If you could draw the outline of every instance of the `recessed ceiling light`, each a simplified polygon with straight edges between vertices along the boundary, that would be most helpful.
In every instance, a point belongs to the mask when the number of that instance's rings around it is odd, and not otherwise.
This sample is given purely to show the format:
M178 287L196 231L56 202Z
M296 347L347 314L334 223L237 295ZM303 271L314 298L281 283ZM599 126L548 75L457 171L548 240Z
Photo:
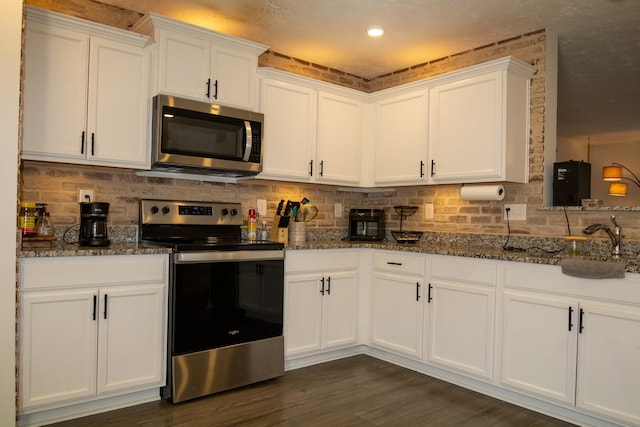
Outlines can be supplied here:
M385 31L382 27L378 26L372 26L367 29L367 34L372 37L379 37L383 35Z

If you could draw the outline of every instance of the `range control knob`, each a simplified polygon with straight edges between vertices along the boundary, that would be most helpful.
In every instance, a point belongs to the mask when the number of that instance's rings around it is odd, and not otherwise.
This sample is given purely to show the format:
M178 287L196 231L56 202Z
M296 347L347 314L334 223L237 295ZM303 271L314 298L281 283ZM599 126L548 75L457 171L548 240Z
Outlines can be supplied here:
M223 217L229 214L229 210L227 208L223 208L221 211L221 214Z
M233 208L232 208L230 212L231 214L231 216L236 216L238 213L237 209Z
M158 213L159 211L159 210L158 206L154 206L156 205L152 206L150 210L152 215L153 213L154 215Z
M162 206L162 213L166 215L167 214L170 212L170 208L168 206L164 206L163 208Z

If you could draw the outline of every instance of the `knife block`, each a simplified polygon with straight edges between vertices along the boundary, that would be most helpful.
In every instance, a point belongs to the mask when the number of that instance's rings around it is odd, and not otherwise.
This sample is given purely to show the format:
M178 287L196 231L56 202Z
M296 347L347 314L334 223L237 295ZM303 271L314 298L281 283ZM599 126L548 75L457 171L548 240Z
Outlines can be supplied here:
M287 226L283 227L279 227L280 221L282 218L281 216L275 215L273 221L271 229L270 240L273 241L286 244L288 243L288 217L287 220Z

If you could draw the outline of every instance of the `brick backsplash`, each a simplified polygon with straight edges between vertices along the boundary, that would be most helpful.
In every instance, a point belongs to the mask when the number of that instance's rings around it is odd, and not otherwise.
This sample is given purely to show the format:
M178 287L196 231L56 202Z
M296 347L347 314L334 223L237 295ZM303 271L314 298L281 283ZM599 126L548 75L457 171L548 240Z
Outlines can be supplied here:
M202 201L238 201L242 203L243 215L247 215L249 208L255 208L257 198L267 199L268 214L266 220L270 226L279 199L299 201L305 196L320 209L318 216L307 225L311 228L347 230L349 208L380 208L385 210L388 230L399 229L399 217L392 207L398 205L416 205L420 207L418 212L404 221L403 228L409 230L456 233L491 234L507 234L507 224L502 219L502 203L528 203L527 222L511 221L511 234L535 236L561 236L567 234L567 225L563 211L542 211L537 209L540 205L541 184L505 184L506 198L500 202L474 202L462 201L459 194L460 185L415 186L391 189L387 192L366 194L343 191L334 186L294 183L253 179L234 184L205 182L175 179L144 177L137 176L133 170L25 161L22 170L22 199L45 203L55 223L61 226L79 224L78 189L83 188L95 189L95 201L110 202L109 225L132 225L138 223L139 210L138 201L142 198L161 198ZM607 222L609 212L568 210L567 214L572 233L579 234L581 229L594 222ZM639 212L615 212L626 239L640 239ZM425 220L422 207L424 203L434 203L434 220ZM343 218L335 218L334 205L337 201L343 205Z
M507 224L502 218L502 203L527 203L527 218L525 222L510 222L511 234L527 236L559 236L567 234L567 221L562 210L542 210L543 175L546 66L546 32L541 30L503 41L498 42L374 78L369 80L327 67L268 51L259 57L259 65L276 68L366 92L373 92L510 55L538 67L531 83L530 178L529 184L505 184L506 196L502 202L463 202L459 196L460 185L448 185L399 187L389 192L367 194L339 191L336 186L291 183L252 179L236 184L225 184L162 178L140 177L130 170L28 161L23 162L20 187L22 199L47 203L52 216L58 225L73 225L79 221L78 188L94 188L96 201L110 202L109 222L113 225L129 225L138 223L138 199L145 198L239 201L243 204L243 214L256 205L256 198L268 199L268 223L280 199L300 200L305 196L319 207L319 214L308 226L320 229L347 229L349 208L358 207L384 208L387 213L388 230L397 229L400 221L393 209L393 205L419 205L434 203L434 220L424 220L422 209L404 223L406 229L452 233L507 234ZM25 3L126 29L140 17L140 13L110 6L92 0L67 0L60 2L45 0L26 0ZM610 212L569 210L567 215L572 233L578 235L583 227L594 222L607 222ZM640 239L640 212L616 211L626 239ZM334 217L334 205L337 201L343 205L342 219Z

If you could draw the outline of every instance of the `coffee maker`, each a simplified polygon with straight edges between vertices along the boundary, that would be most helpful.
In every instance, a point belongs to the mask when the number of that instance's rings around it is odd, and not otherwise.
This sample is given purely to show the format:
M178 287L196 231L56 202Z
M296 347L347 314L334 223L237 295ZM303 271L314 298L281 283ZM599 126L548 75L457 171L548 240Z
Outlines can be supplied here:
M349 235L347 239L357 241L377 241L384 240L385 236L385 214L383 209L351 209L349 217Z
M101 202L80 202L80 226L78 242L80 246L108 246L111 242L107 237L107 219L109 207L109 203Z

